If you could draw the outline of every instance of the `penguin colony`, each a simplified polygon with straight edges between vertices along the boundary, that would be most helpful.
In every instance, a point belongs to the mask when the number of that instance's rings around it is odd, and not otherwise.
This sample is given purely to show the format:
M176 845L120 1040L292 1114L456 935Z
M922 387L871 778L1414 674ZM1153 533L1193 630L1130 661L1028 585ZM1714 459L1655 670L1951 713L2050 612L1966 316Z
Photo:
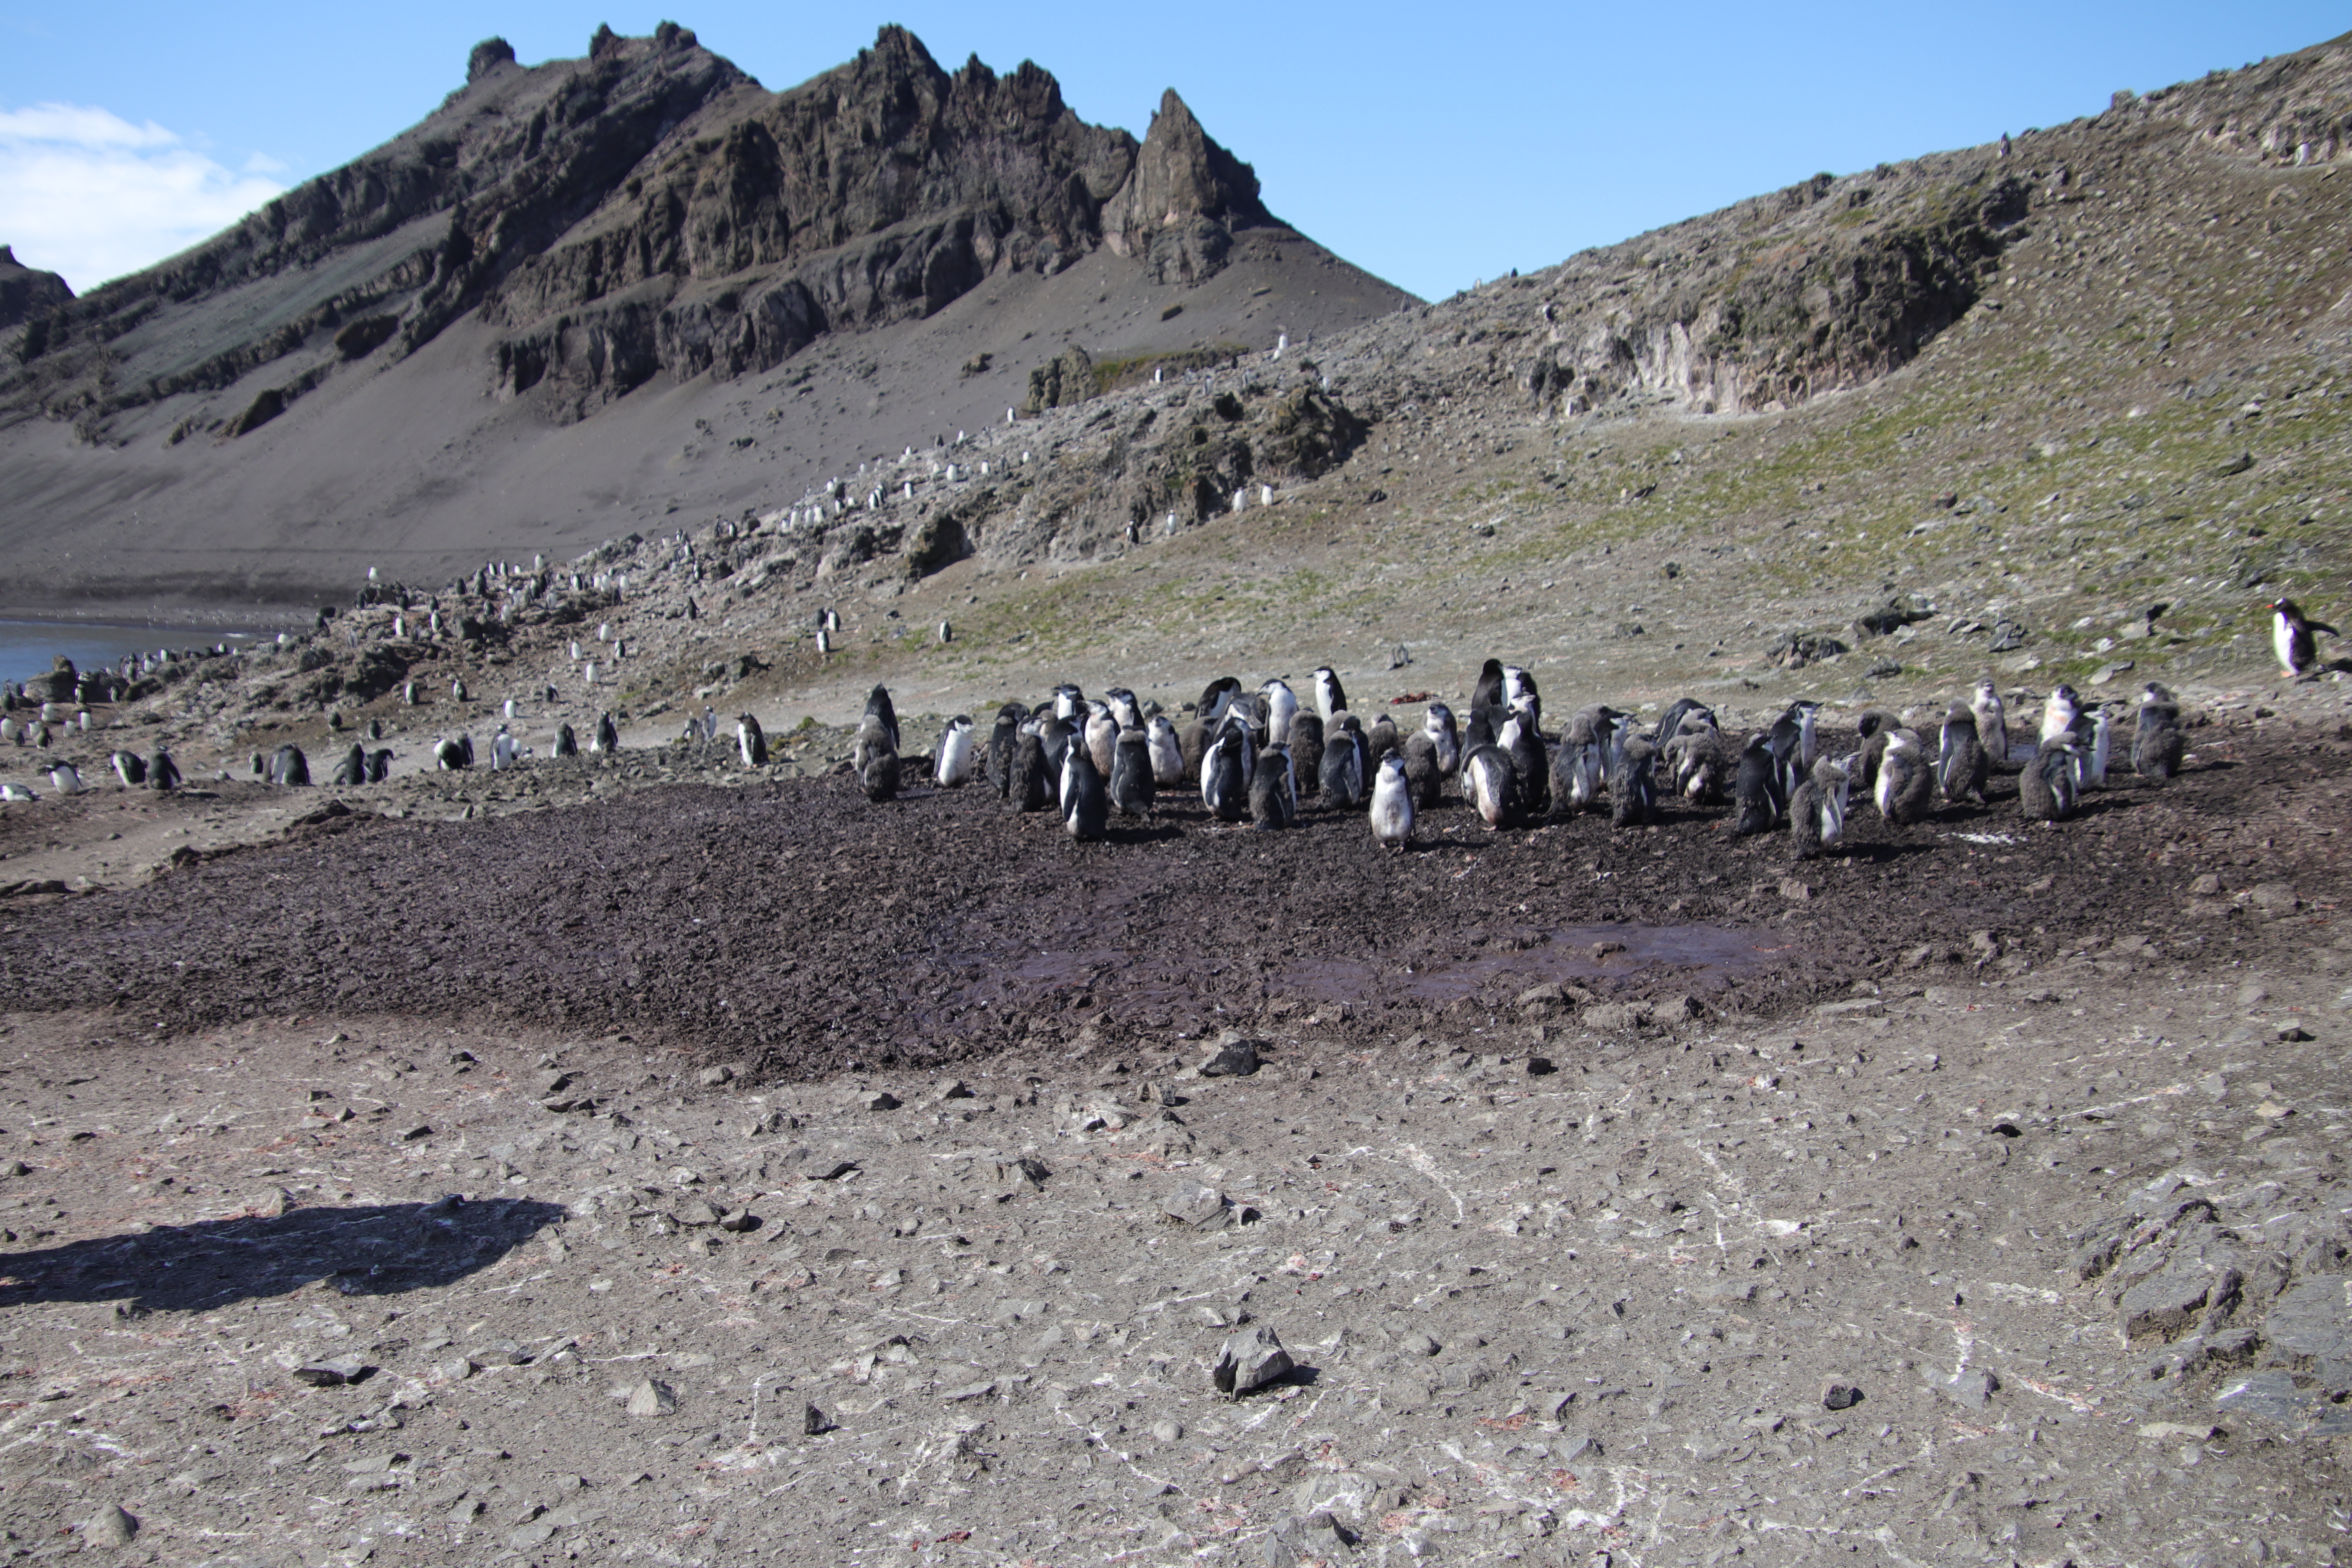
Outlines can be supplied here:
M1916 729L1880 709L1862 712L1852 753L1828 755L1812 702L1794 702L1766 729L1727 736L1714 710L1688 697L1672 703L1654 725L1598 703L1547 732L1538 685L1528 670L1488 659L1473 687L1464 723L1444 701L1430 701L1409 731L1381 712L1368 725L1351 711L1336 672L1316 670L1311 707L1281 679L1248 692L1231 676L1211 682L1181 726L1121 687L1090 699L1075 684L1059 685L1044 702L1003 704L982 751L972 718L957 714L939 739L936 783L956 788L980 778L1018 813L1055 810L1074 839L1104 839L1114 819L1150 820L1162 790L1194 789L1215 821L1271 831L1297 826L1309 799L1324 813L1363 812L1376 843L1400 851L1412 843L1416 816L1453 794L1490 830L1532 826L1603 810L1617 827L1648 825L1666 801L1729 808L1728 828L1740 837L1787 826L1797 859L1814 858L1838 845L1857 796L1895 826L1917 825L1944 805L1985 805L1996 758L2020 773L2020 811L2032 821L2056 823L2076 815L2087 792L2105 787L2116 713L2086 708L2068 685L2050 694L2034 741L2014 739L1991 681ZM2163 685L2148 684L2131 720L2130 768L2159 784L2178 773L2185 754L2179 702ZM851 768L872 801L890 800L900 789L898 724L887 688L875 687L861 725Z

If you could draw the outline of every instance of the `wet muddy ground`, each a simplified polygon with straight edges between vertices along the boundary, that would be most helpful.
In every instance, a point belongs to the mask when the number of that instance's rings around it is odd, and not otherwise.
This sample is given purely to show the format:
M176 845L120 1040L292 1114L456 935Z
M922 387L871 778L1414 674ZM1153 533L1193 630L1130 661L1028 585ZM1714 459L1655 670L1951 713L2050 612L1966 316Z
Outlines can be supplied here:
M2262 924L2200 920L2265 883L2339 879L2352 747L2333 730L2275 721L2204 727L2190 770L2162 789L2118 773L2076 821L2049 828L2020 820L2013 778L1996 778L1993 802L1895 829L1858 801L1845 845L1824 860L1793 867L1786 833L1735 840L1721 812L1678 808L1650 828L1617 831L1600 816L1491 834L1455 801L1425 815L1411 852L1381 851L1359 814L1309 810L1300 829L1273 834L1213 823L1189 792L1102 844L1073 844L1050 814L1019 816L985 790L918 789L877 806L843 777L674 787L472 820L390 820L362 811L289 826L283 840L204 858L141 887L0 905L0 967L19 1006L111 1005L128 1026L170 1034L247 1018L321 1011L530 1023L592 1036L625 1029L779 1076L955 1062L1021 1043L1163 1041L1238 1023L1357 1034L1577 1018L1606 1033L1660 1003L1672 1014L1765 1015L1900 965L1978 964L2010 952L2043 954L2129 930L2168 933L2179 953L2254 952L2269 940ZM588 783L595 769L586 762L532 770L542 781Z

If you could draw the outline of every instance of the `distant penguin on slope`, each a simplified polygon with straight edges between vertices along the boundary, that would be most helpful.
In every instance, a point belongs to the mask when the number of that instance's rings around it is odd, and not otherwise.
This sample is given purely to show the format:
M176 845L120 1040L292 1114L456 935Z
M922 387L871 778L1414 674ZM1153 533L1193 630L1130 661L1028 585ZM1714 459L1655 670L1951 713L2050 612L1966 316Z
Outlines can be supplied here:
M455 739L445 736L437 742L434 752L438 771L462 771L469 765L469 760L464 747Z
M72 763L61 761L51 766L48 772L53 785L60 795L70 795L81 793L83 786L77 769Z
M2185 749L2178 704L2171 692L2159 683L2151 682L2143 689L2131 752L2134 770L2139 776L2163 782L2174 777L2179 771Z
M1415 816L1413 784L1407 774L1407 756L1392 753L1382 760L1372 785L1370 817L1374 838L1380 844L1402 851L1411 841Z
M332 784L337 787L360 786L367 782L367 762L363 746L355 742L348 750L339 763L331 779Z
M747 712L739 715L737 729L739 756L744 766L751 768L762 768L769 764L769 752L763 731L755 716Z
M2316 665L2318 657L2315 632L2325 632L2333 637L2341 635L2332 626L2309 620L2291 599L2281 598L2268 605L2273 613L2273 648L2284 672L2291 679L2300 679Z
M268 769L268 777L271 783L286 786L309 787L312 783L305 754L298 746L289 743L280 746L272 755Z
M617 729L612 714L608 711L600 715L593 734L591 745L592 752L602 754L616 753L621 748Z
M577 757L579 749L575 732L569 722L562 722L560 726L551 752L553 756L561 758Z
M887 730L877 715L869 711L861 728L853 749L854 768L869 800L877 804L896 798L901 784L901 765L897 747Z
M971 781L976 772L975 726L969 715L959 714L952 718L943 731L937 747L934 778L943 787L959 788Z
M388 781L394 755L389 748L382 748L371 753L367 762L366 782L370 784L379 784Z
M877 684L870 691L865 710L866 718L878 721L886 733L891 751L896 752L900 747L900 732L890 694L885 686Z
M118 750L110 757L110 763L121 784L127 788L138 787L145 782L146 763L136 752Z

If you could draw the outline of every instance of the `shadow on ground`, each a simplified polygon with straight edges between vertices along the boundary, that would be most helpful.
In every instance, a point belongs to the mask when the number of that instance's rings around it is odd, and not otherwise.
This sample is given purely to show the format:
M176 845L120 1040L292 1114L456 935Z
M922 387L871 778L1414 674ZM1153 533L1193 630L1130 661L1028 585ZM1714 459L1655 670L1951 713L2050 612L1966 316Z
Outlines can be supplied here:
M281 1215L205 1222L0 1255L0 1310L46 1302L126 1301L133 1310L205 1310L250 1299L281 1295L327 1278L347 1295L377 1295L448 1285L495 1262L566 1213L561 1205L528 1199L468 1204L446 1198L432 1203L299 1209Z

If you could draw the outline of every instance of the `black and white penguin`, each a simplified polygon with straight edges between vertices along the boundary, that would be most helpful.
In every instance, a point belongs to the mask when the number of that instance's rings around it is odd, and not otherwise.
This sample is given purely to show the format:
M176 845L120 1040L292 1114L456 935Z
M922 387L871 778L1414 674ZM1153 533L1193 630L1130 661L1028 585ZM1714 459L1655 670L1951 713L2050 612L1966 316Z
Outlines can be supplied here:
M1412 742L1424 742L1419 733L1411 738L1406 753L1393 753L1382 759L1372 786L1369 816L1375 842L1402 851L1410 844L1415 818L1414 785L1407 772ZM1433 757L1426 760L1433 780Z
M1294 826L1298 816L1292 763L1284 746L1277 742L1262 750L1249 791L1250 814L1254 827L1264 831Z
M368 722L366 729L366 739L371 742L378 742L383 738L383 723L380 718L372 718ZM551 688L550 701L553 700Z
M1711 804L1720 799L1729 771L1721 735L1710 710L1696 705L1684 712L1662 746L1674 794L1695 803Z
M1465 754L1481 747L1496 744L1500 728L1507 716L1507 710L1496 705L1475 706L1463 728L1461 745Z
M463 704L467 699L467 690L462 677L457 677L452 679L451 692L453 700Z
M1081 719L1087 705L1082 689L1073 683L1061 683L1053 689L1051 706L1054 718L1066 722Z
M84 789L77 769L70 762L59 761L48 769L49 777L58 793L64 795L79 795Z
M855 770L870 802L882 803L895 798L901 785L901 764L898 750L890 732L879 716L869 712L862 725L852 752Z
M1186 774L1185 761L1175 728L1164 714L1155 714L1149 721L1145 731L1154 784L1164 787L1175 787L1183 784ZM1317 733L1319 747L1319 725Z
M739 755L744 766L751 768L764 768L769 763L769 751L762 729L755 716L747 712L739 715L737 732Z
M1550 807L1550 759L1537 731L1531 704L1525 698L1502 726L1496 743L1510 755L1516 773L1521 811L1529 818L1538 818L1548 814Z
M1318 759L1318 795L1323 805L1330 809L1349 810L1361 804L1366 796L1364 762L1370 747L1362 741L1361 728L1352 715L1341 713L1338 729L1328 736Z
M1383 767L1391 760L1402 763L1416 809L1432 809L1439 803L1444 776L1438 766L1436 742L1425 728L1407 737L1402 752L1391 759L1384 759Z
M1507 752L1489 743L1476 748L1465 757L1460 775L1464 795L1490 832L1516 824L1519 817L1516 769Z
M2315 633L2324 631L2332 637L2341 636L2332 626L2309 620L2292 600L2282 598L2267 605L2273 613L2273 648L2284 673L2291 679L2300 679L2315 666L2318 659Z
M1816 703L1800 701L1791 703L1770 730L1770 746L1779 780L1778 793L1782 800L1792 800L1796 789L1808 776L1818 753Z
M1798 860L1815 858L1842 838L1848 809L1851 775L1844 763L1824 757L1817 759L1790 800L1788 810Z
M1238 678L1228 676L1215 679L1205 688L1195 710L1197 719L1213 732L1229 706L1241 696L1242 685Z
M959 714L952 718L943 731L937 747L935 775L937 782L944 787L960 788L971 781L976 773L975 726L969 715Z
M392 763L394 759L393 752L388 748L380 748L370 754L367 764L366 783L380 784L387 781L390 775Z
M1064 826L1072 837L1082 842L1097 841L1107 835L1110 805L1104 780L1088 748L1076 744L1068 749L1065 762L1059 807Z
M601 754L615 754L621 748L620 739L613 715L607 711L601 714L595 727L591 744L591 752Z
M1335 669L1328 666L1316 668L1312 675L1315 703L1319 716L1327 725L1335 712L1347 710L1348 703L1343 686Z
M1507 708L1526 708L1537 728L1540 728L1541 701L1536 680L1529 671L1518 666L1504 666L1503 671L1501 704Z
M1980 744L1990 763L2004 765L2010 759L2010 746L2004 705L1992 679L1988 676L1978 683L1971 704Z
M158 748L147 758L147 779L150 787L160 793L173 793L181 784L181 773L167 750Z
M2029 821L2062 822L2074 816L2077 804L2075 769L2076 751L2071 732L2063 731L2055 737L2044 741L2037 753L2027 761L2020 775L2020 811Z
M865 710L866 716L879 722L887 735L890 748L894 752L900 747L900 734L898 723L889 692L884 685L877 684L869 693Z
M1045 754L1042 732L1049 719L1040 717L1024 722L1018 731L1013 761L1008 773L1007 797L1016 811L1024 813L1044 810L1052 796L1055 773Z
M1628 739L1618 752L1617 762L1609 782L1612 824L1619 828L1643 826L1651 821L1654 811L1656 748L1647 740L1635 736Z
M1259 694L1266 702L1266 729L1269 745L1288 743L1290 724L1300 707L1295 693L1286 682L1277 678L1264 682Z
M2136 774L2162 783L2179 773L2185 750L2178 703L2170 690L2158 683L2151 682L2145 688L2141 697L2133 742L2132 761Z
M1241 729L1225 729L1210 747L1201 767L1202 803L1218 820L1238 823L1247 816L1249 784L1244 772L1243 751L1247 742Z
M1156 780L1148 735L1140 727L1130 727L1120 730L1116 742L1109 783L1109 801L1125 816L1150 816L1155 807Z
M1104 700L1118 730L1139 728L1143 725L1143 716L1139 700L1131 690L1122 688L1110 688L1104 694Z
M577 757L579 750L576 735L570 722L561 723L551 748L551 755L561 758Z
M1505 669L1500 660L1490 658L1484 661L1480 672L1474 682L1470 709L1474 716L1482 709L1502 705L1504 699Z
M1597 803L1605 789L1609 773L1611 710L1598 705L1581 710L1569 721L1552 762L1552 796L1554 812L1573 815Z
M437 771L463 771L471 764L466 750L457 740L445 736L436 742L435 752Z
M36 802L40 798L36 793L23 785L11 782L0 783L0 802L19 803Z
M1065 719L1048 714L1038 722L1038 729L1055 790L1058 793L1068 750L1074 745L1083 745L1083 718Z
M2107 707L2104 703L2096 709L2081 711L2071 729L2077 752L2074 766L2078 795L2088 789L2104 789L2111 755L2111 721Z
M1990 762L1981 743L1976 713L1968 703L1955 702L1949 705L1940 731L1937 772L1943 798L1951 805L1971 798L1981 804L1985 801Z
M289 743L278 747L270 759L268 775L271 783L290 787L308 787L312 782L306 757L299 746Z
M338 763L331 783L338 787L360 786L367 782L367 762L363 746L355 742L347 751Z
M989 742L988 776L1001 798L1009 798L1012 785L1013 763L1020 743L1023 724L1030 716L1030 710L1023 703L1012 701L1001 706L993 724Z
M1292 719L1287 750L1290 755L1298 795L1301 799L1318 793L1322 760L1327 745L1325 722L1319 715L1303 708Z
M1779 775L1770 752L1770 737L1765 731L1752 733L1738 759L1734 778L1734 835L1742 837L1769 831L1776 825L1781 813L1781 803L1777 792Z
M518 765L522 752L506 725L502 723L490 744L492 771L503 771Z
M138 787L145 782L146 763L135 752L117 750L110 757L110 763L121 784L126 788Z
M1909 826L1923 820L1932 807L1936 779L1917 733L1908 729L1898 729L1887 733L1887 743L1882 754L1873 797L1883 818L1895 826Z
M1695 698L1685 696L1675 700L1664 711L1652 736L1654 742L1663 748L1682 731L1685 720L1694 712L1701 715L1705 723L1713 727L1717 722L1714 712Z
M2050 695L2045 702L2039 739L2044 747L2056 739L2069 734L2082 711L2077 695L2071 686L2062 683Z
M1432 740L1433 760L1442 776L1451 777L1458 771L1462 752L1460 732L1453 711L1444 702L1432 702L1426 710L1423 731Z

